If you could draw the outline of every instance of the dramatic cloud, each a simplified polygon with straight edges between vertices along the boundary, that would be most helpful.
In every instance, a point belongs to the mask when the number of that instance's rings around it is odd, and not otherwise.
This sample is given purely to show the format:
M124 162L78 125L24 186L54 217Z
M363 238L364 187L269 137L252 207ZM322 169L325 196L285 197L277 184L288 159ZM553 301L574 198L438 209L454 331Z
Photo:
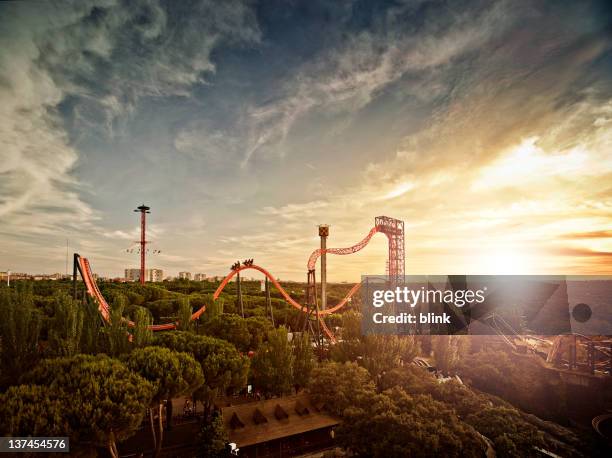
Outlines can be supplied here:
M612 60L612 41L607 29L610 11L602 2L461 2L402 1L391 7L373 3L366 9L358 2L312 3L310 8L300 8L294 3L186 1L108 1L56 4L17 2L0 5L0 220L0 255L22 270L62 270L66 239L94 261L97 272L117 275L137 260L124 251L136 234L134 207L144 201L153 207L151 236L163 251L150 262L171 271L204 269L208 274L222 274L235 259L253 257L280 276L303 280L305 259L317 245L316 225L331 223L330 246L348 246L362 238L380 213L405 220L408 273L563 273L610 272L612 196ZM386 254L384 238L375 238L372 248L350 259L330 259L330 280L353 280L363 273L382 273Z
M7 237L20 237L26 234L72 236L79 231L92 229L99 216L85 197L95 191L81 184L73 173L80 157L77 147L80 137L98 134L104 138L113 137L116 126L134 111L141 98L187 97L194 83L205 83L207 74L216 69L209 55L221 43L236 43L258 40L259 35L252 10L242 2L224 2L222 6L207 2L184 3L169 12L165 6L154 1L124 2L100 1L96 2L76 2L60 6L42 3L15 3L3 5L0 62L0 138L4 147L0 150L0 216L4 221L2 231Z

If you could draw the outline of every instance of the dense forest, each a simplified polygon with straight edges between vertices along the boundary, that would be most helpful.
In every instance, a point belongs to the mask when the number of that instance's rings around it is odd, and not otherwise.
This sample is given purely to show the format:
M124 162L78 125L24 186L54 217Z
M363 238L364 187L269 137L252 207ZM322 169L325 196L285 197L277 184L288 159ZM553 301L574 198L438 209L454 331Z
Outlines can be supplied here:
M466 336L361 336L358 297L342 313L326 317L327 325L339 335L337 344L314 349L304 329L304 317L271 289L271 311L258 282L242 282L242 306L231 284L216 302L211 297L218 284L183 280L148 285L100 282L100 289L111 305L110 323L103 323L94 302L79 287L76 301L72 296L72 284L67 281L17 282L10 287L0 286L0 434L7 436L70 436L72 452L93 457L102 449L113 457L119 456L118 445L146 424L158 454L162 449L168 425L162 421L162 408L171 413L173 397L189 396L203 408L199 440L203 456L225 456L225 433L216 411L216 401L223 396L244 392L248 383L263 397L281 396L305 389L314 401L342 420L336 435L338 446L354 456L482 456L493 451L499 456L540 456L549 452L564 457L606 455L606 447L588 426L569 420L565 387L548 376L531 358L518 359L491 338ZM179 330L153 334L147 328L148 324L179 321ZM330 285L328 303L337 303L353 285ZM293 283L284 286L299 300L305 285ZM429 369L410 364L418 355L433 363ZM194 323L187 318L203 305L207 311ZM126 317L137 324L128 328Z

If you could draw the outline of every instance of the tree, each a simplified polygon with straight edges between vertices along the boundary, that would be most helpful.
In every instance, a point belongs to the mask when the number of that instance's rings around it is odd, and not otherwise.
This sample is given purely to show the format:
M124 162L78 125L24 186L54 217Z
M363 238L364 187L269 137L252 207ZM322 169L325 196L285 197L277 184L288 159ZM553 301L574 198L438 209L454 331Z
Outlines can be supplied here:
M197 456L204 458L221 458L227 456L226 449L228 438L227 434L224 428L222 417L215 412L210 422L206 421L202 422L200 431L198 435L198 439L199 447Z
M64 436L69 430L67 404L62 392L51 390L46 386L34 385L11 386L5 393L0 394L0 434L7 436Z
M41 315L35 308L33 302L32 285L27 283L25 284L18 284L16 288L0 288L0 333L1 351L0 356L2 380L0 385L6 386L15 383L19 376L35 365L39 358L39 351L38 347L42 321Z
M207 294L204 299L206 306L206 311L205 318L213 318L223 313L223 308L225 300L221 297L214 301L212 294Z
M153 333L150 328L152 322L152 318L148 310L142 307L138 307L135 313L135 326L132 331L132 343L134 347L139 348L149 345L153 339Z
M460 361L461 357L466 353L469 346L469 341L465 336L457 335L437 335L432 337L432 344L433 354L437 368L446 374L450 374L453 371Z
M59 292L54 295L53 301L54 307L54 315L51 320L48 332L49 352L52 356L71 356L80 353L83 331L84 311L80 304L64 293Z
M139 306L144 304L145 302L145 297L142 295L132 291L128 291L126 292L127 302L132 305L137 305Z
M159 334L155 340L156 345L163 346L176 351L190 353L200 363L204 375L205 383L194 394L194 398L203 402L205 407L205 413L209 413L215 398L229 390L242 389L246 384L249 367L249 359L239 354L235 347L227 341L207 336L204 336L178 331Z
M177 329L184 331L191 331L193 328L193 324L191 318L193 312L190 303L189 298L185 298L180 301L178 316L178 325Z
M377 376L400 365L402 361L408 363L410 363L418 353L418 344L413 336L377 335L363 335L360 340L360 345L362 357L360 364L368 370L373 376Z
M322 403L327 411L342 418L342 424L337 430L338 443L357 456L390 457L397 456L482 456L484 444L469 426L462 424L451 409L441 402L437 402L427 395L409 395L398 387L378 394L369 372L355 363L328 362L314 368L308 389L314 404ZM409 368L404 380L409 381L413 375L418 379L418 375L434 380L426 371L416 368L421 374L413 373ZM383 380L392 380L392 371L381 376Z
M267 341L260 348L253 359L253 366L252 370L254 385L265 393L268 394L280 395L289 393L292 389L294 355L290 344L288 340L287 328L282 327L268 332Z
M310 339L308 333L302 333L299 337L295 337L293 343L293 351L294 357L293 370L294 384L298 387L303 387L307 386L314 364L314 355Z
M477 388L486 392L502 397L516 405L542 416L567 415L566 410L567 394L564 390L564 384L560 383L558 378L540 364L539 357L526 355L520 359L515 357L508 351L490 349L465 356L460 362L457 369L463 378Z
M331 354L332 359L339 362L356 361L370 372L374 377L399 366L402 362L411 362L418 353L419 346L415 336L373 335L361 335L361 313L351 311L343 314L343 322L342 341L333 347Z
M246 352L250 349L251 336L245 319L238 315L232 314L222 314L212 318L200 329L207 335L226 340L234 345L239 351Z
M104 342L101 342L102 333L101 320L102 320L96 303L93 298L86 296L85 300L81 306L83 311L83 326L81 336L81 352L87 354L94 354L99 353Z
M107 329L108 335L108 353L112 356L117 356L129 352L130 348L130 345L128 337L128 321L123 317L126 301L124 296L120 294L114 294L111 306L110 307L110 314L109 325Z
M496 453L502 457L511 457L534 456L534 447L538 447L544 449L550 449L549 444L545 441L543 433L534 426L523 420L516 409L496 406L488 406L470 415L466 418L466 422L473 426L484 435L492 440L495 446Z
M367 399L375 395L375 386L368 371L352 362L341 363L335 362L326 362L315 367L312 372L308 388L311 398L315 404L324 404L327 411L332 414L341 416L347 408L362 399Z
M575 448L578 441L572 432L553 423L544 421L534 416L520 412L508 403L494 396L474 391L466 385L453 381L439 383L434 376L422 368L414 366L403 366L386 373L381 378L380 386L383 391L397 386L410 395L427 395L453 409L460 418L494 442L496 453L501 456L514 456L531 455L533 450L528 447L535 445L563 456L579 455ZM583 449L589 445L581 444Z
M161 450L163 438L162 409L162 402L166 399L170 405L173 397L192 393L204 383L204 378L199 363L189 354L172 351L167 348L151 346L134 350L125 359L126 366L152 383L155 389L152 399L152 405L158 409L158 434L156 434L153 422L153 412L150 408L150 425L157 457ZM170 411L166 413L169 422L172 412Z
M426 395L410 396L398 387L368 398L361 398L343 411L343 421L337 430L339 443L357 456L378 457L396 457L462 456L482 456L485 449L484 443L474 430L460 421L450 408Z
M148 302L146 306L151 313L154 319L154 321L159 322L163 316L164 317L171 316L176 314L179 306L180 306L175 299L160 299L152 302Z
M395 368L382 375L378 385L381 390L387 390L397 386L402 388L408 394L433 394L440 385L432 374L423 368L411 365L404 366Z
M266 317L260 316L252 316L245 319L248 332L250 336L250 341L249 350L257 351L265 339L268 332L274 328L271 323Z
M146 407L150 405L154 390L153 385L142 377L132 372L122 363L105 355L76 355L78 356L44 360L39 363L36 368L24 376L24 383L43 386L63 403L64 409L61 415L62 420L68 424L71 439L77 442L90 442L97 446L106 446L113 458L118 458L116 443L124 440L133 435L140 426Z

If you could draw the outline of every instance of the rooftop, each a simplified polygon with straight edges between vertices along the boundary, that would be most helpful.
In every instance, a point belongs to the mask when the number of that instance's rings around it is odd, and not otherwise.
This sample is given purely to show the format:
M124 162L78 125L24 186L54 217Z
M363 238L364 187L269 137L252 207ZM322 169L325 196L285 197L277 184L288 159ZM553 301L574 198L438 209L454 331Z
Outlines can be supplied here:
M258 401L222 408L222 414L225 427L229 435L230 442L235 442L240 448L323 428L337 425L340 421L325 413L322 409L318 409L311 403L307 394L303 393L297 395Z

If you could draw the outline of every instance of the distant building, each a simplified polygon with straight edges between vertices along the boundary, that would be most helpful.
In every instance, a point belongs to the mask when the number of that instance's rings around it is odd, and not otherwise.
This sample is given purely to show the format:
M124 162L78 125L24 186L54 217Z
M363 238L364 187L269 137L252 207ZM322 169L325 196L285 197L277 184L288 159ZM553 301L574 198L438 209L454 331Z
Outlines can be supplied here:
M191 272L179 272L179 277L177 278L182 279L190 280L192 279L192 275Z
M127 282L128 281L139 281L140 277L140 269L129 269L129 268L124 270L125 275L124 276Z
M57 273L53 274L38 274L30 277L36 281L47 280L58 280L66 278L70 278L70 277L60 273Z
M9 272L5 271L6 272L0 272L0 281L5 282L10 279L10 281L17 280L25 280L30 279L33 277L32 276L26 273Z
M203 273L196 273L194 276L194 280L197 281L206 281L207 279L207 275Z
M163 279L163 270L159 269L145 269L145 282L161 282ZM126 281L140 281L140 269L130 268L125 270L125 277Z
M161 269L151 269L151 281L154 282L159 282L163 281L163 270Z

